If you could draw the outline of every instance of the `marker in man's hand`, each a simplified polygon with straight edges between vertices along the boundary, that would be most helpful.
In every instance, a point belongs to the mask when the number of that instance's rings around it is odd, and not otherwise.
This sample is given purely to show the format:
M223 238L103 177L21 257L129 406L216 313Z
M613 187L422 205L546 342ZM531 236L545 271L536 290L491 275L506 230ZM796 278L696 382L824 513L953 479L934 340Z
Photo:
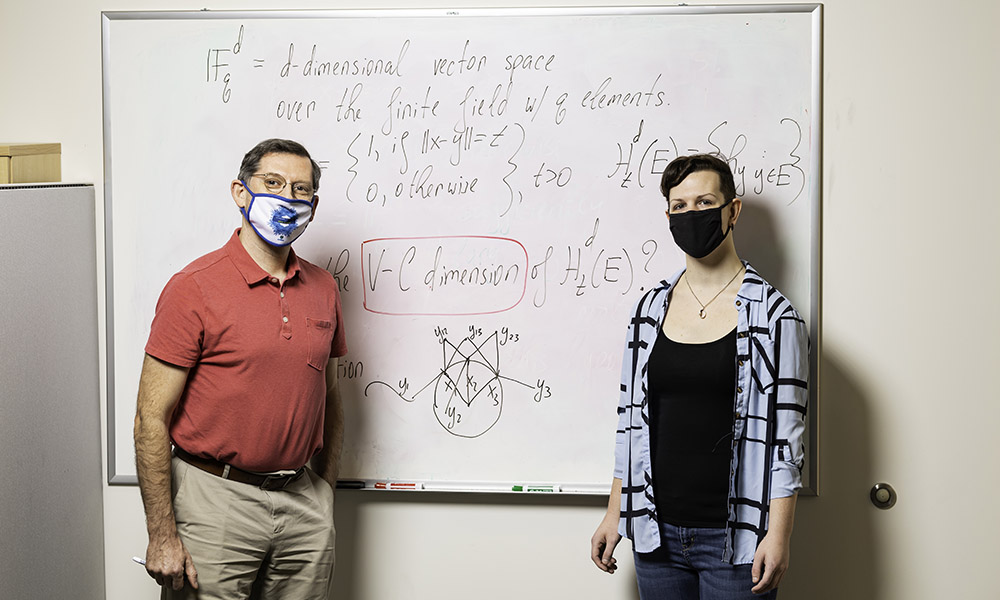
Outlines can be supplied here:
M137 556L133 556L132 559L135 563L145 566L146 562L146 560L142 558Z

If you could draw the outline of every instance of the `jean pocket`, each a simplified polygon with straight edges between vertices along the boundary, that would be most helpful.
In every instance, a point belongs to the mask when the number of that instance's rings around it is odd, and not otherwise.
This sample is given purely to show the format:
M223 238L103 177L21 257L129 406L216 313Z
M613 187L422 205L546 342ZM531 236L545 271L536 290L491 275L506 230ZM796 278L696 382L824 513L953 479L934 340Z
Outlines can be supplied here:
M332 341L334 334L334 325L333 321L320 319L306 318L306 327L308 350L308 364L318 370L323 370L329 361L331 350Z

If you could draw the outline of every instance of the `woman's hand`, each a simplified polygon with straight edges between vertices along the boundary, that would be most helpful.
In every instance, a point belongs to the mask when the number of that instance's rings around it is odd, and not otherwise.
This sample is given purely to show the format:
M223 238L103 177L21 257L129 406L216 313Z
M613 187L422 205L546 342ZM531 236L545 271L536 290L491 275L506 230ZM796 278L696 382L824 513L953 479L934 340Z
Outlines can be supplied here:
M591 557L596 566L609 574L613 574L617 568L616 561L612 554L622 537L617 530L618 522L617 515L607 514L591 538Z
M754 555L752 571L752 580L755 585L751 590L755 594L765 593L778 587L789 565L790 543L797 494L789 497L772 499L770 509L770 522L768 532L760 543Z
M755 594L761 594L777 588L789 565L790 546L789 541L785 536L769 532L760 543L755 553L752 570L752 580L756 585L750 590Z

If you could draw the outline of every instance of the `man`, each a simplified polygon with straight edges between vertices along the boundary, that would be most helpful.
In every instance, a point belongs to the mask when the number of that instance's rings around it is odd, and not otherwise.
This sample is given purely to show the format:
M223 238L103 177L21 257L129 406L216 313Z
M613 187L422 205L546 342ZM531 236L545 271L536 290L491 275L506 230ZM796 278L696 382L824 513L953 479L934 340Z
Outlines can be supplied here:
M231 182L231 194L242 215L242 225L225 246L192 262L167 282L156 307L141 374L134 431L139 482L147 520L146 571L162 586L164 598L247 598L327 598L334 562L333 495L343 437L343 411L338 387L337 358L347 351L337 284L328 272L297 257L290 246L315 216L320 169L303 146L288 140L270 139L262 142L244 156L238 179Z

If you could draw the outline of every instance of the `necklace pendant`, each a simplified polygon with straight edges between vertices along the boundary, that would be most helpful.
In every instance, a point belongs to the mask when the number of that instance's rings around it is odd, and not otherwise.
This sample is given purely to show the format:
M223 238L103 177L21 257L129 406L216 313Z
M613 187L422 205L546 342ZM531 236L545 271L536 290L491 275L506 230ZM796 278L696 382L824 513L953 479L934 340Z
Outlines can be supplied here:
M707 316L704 308L703 308L699 310L699 315L701 319L705 319Z

